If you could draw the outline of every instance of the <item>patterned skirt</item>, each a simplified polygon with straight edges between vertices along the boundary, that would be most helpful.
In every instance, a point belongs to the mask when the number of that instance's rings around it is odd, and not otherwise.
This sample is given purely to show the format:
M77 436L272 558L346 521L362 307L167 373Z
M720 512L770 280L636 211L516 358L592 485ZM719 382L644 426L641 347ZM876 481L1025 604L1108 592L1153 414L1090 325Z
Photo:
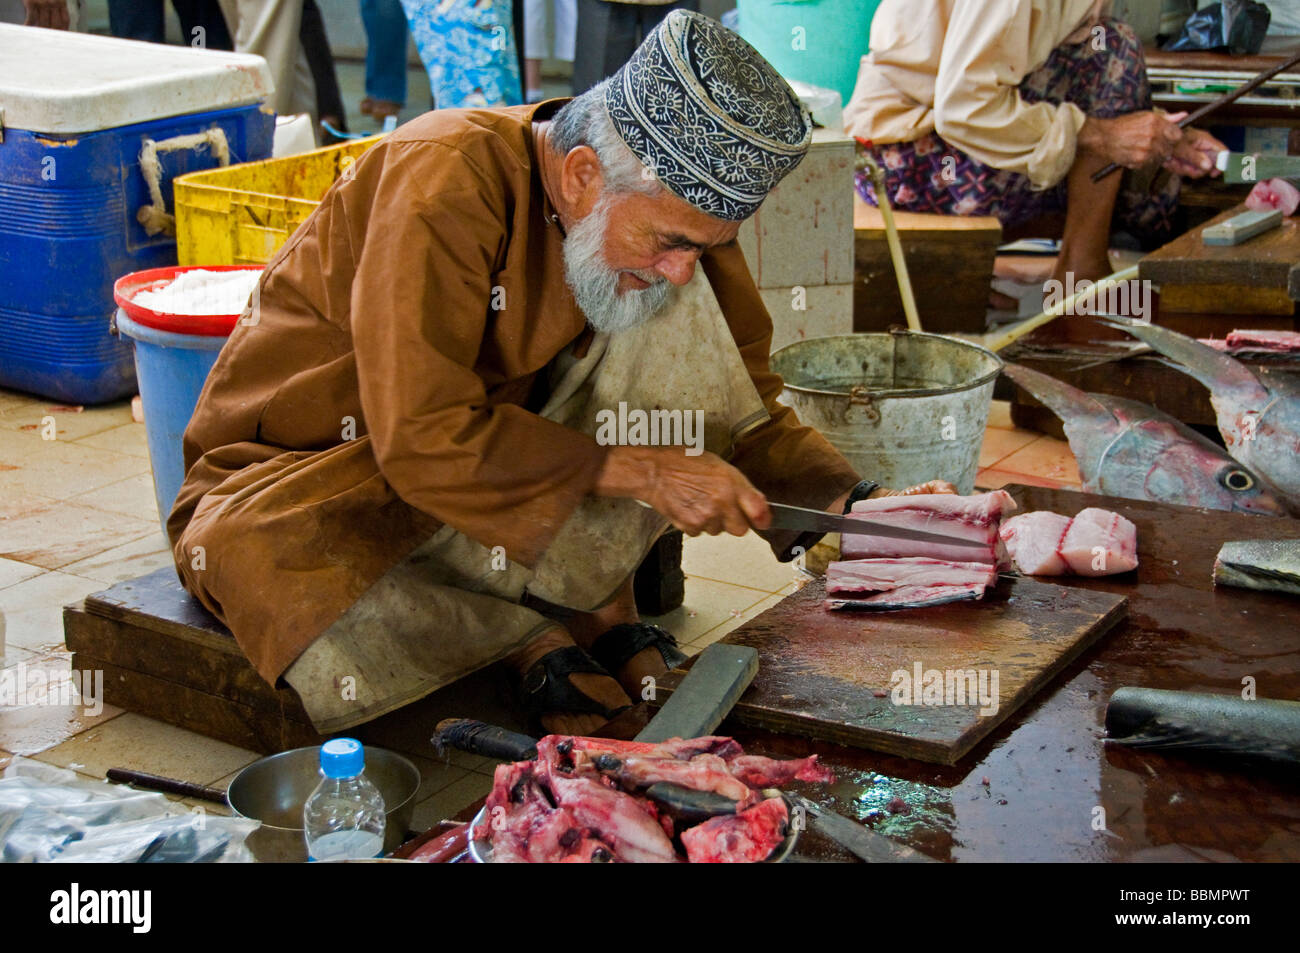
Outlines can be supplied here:
M984 165L932 132L913 142L877 145L873 149L884 170L892 206L903 211L956 215L995 215L1006 228L1065 211L1067 189L1065 181L1047 190L1034 190L1026 176ZM1127 24L1108 18L1103 23L1106 48L1095 50L1091 38L1081 44L1058 47L1042 66L1024 78L1018 89L1026 102L1074 103L1090 116L1106 118L1151 108L1151 94L1140 42ZM1153 241L1171 230L1181 179L1172 175L1162 175L1155 190L1132 188L1127 173L1116 203L1115 220L1136 236ZM874 188L865 172L857 173L855 187L867 202L876 204Z

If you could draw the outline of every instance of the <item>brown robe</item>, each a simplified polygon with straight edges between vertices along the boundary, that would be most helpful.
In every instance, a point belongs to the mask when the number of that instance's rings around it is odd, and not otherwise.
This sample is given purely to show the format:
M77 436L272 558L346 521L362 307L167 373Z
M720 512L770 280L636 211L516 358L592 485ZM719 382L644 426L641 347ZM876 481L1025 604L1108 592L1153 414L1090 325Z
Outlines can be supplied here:
M226 624L262 676L273 683L309 644L386 572L445 523L488 547L503 545L509 558L532 568L593 484L608 450L586 435L539 417L550 361L585 331L586 324L563 280L562 236L552 223L533 153L532 122L547 119L560 103L539 106L430 112L375 144L328 192L318 209L269 263L251 307L218 357L184 438L187 475L167 524L183 585ZM827 441L776 402L783 384L767 367L772 326L737 244L708 251L700 261L771 420L741 440L730 461L772 500L823 508L857 482L857 473ZM778 554L791 543L792 533L765 534Z

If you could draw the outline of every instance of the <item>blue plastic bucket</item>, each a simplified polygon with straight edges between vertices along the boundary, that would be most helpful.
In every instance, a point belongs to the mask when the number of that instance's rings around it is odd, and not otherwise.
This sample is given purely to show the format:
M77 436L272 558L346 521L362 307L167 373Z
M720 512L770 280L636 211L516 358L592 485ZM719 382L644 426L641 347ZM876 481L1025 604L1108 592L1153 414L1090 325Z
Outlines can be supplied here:
M200 392L226 338L221 336L176 333L148 327L133 320L119 307L116 316L117 331L133 340L136 373L142 405L158 511L165 536L167 519L185 476L182 445L183 435L194 412Z

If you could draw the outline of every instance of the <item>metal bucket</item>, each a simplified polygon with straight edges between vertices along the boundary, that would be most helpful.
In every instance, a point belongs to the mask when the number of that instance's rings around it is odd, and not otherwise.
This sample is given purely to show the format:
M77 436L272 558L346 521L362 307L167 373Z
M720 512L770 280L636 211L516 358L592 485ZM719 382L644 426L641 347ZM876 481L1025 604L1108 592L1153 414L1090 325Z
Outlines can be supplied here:
M957 339L919 332L899 331L822 337L790 344L771 355L771 368L785 380L782 402L793 409L801 421L821 431L861 474L887 487L900 488L936 479L951 481L962 495L972 493L994 385L1003 363L992 351Z
M248 837L246 844L258 862L304 862L308 860L303 825L303 807L321 779L319 764L320 748L314 746L290 750L257 761L242 770L230 783L226 799L235 814L262 821L262 826ZM365 747L365 774L378 789L384 800L386 812L384 852L392 852L406 839L420 782L419 772L413 763L401 755L380 748Z

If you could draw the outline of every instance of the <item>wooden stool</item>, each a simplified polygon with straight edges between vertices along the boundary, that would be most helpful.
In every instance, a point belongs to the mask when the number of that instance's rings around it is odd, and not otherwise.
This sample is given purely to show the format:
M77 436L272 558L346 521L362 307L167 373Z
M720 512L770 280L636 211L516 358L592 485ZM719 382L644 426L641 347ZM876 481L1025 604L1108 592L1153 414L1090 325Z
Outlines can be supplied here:
M928 332L944 333L953 332L983 333L997 248L1002 242L1001 225L995 217L938 215L894 211L894 215L916 298L922 328ZM855 194L854 214L855 250L854 287L854 331L859 332L885 331L889 326L906 323L881 212Z
M166 567L141 577L116 584L64 609L65 642L73 654L73 669L104 672L104 702L254 751L268 753L323 743L293 689L268 685L249 662L227 628L181 587L173 568ZM433 756L429 740L438 721L449 717L473 717L522 732L528 730L516 701L514 678L502 665L482 669L405 707L349 731L364 742L423 757ZM684 578L680 568L682 533L673 530L659 540L635 576L638 605L646 615L668 612L682 603Z

